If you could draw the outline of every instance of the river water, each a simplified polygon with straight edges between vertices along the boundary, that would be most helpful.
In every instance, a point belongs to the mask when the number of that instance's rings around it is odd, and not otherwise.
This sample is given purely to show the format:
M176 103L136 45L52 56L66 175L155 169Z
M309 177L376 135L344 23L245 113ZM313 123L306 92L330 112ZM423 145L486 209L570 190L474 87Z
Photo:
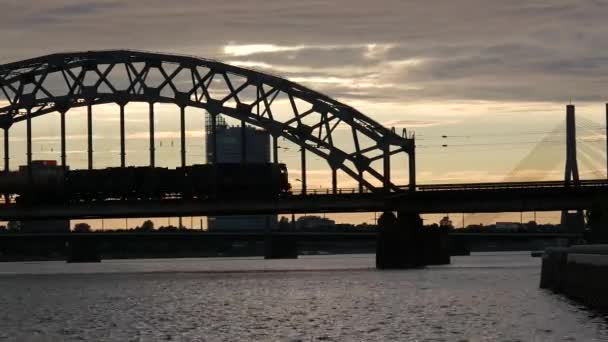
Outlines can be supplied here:
M294 260L265 260L254 258L111 260L96 264L67 264L63 262L36 262L0 263L0 341L403 341L608 341L608 318L539 288L540 258L530 258L529 253L478 253L468 257L453 257L451 265L399 271L378 271L374 269L374 255L307 256Z

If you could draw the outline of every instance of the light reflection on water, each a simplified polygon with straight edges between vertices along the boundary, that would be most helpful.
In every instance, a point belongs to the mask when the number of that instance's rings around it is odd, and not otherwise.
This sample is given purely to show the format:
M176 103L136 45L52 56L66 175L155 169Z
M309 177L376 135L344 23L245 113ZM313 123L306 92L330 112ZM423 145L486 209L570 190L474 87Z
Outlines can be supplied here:
M528 253L488 253L453 258L453 265L401 271L376 271L373 255L313 256L292 260L266 260L251 258L113 260L95 264L68 264L61 262L0 263L0 340L31 341L73 341L80 340L103 341L225 341L246 340L309 341L314 340L337 341L598 341L608 340L608 324L604 317L596 315L561 297L539 289L540 259L530 257Z

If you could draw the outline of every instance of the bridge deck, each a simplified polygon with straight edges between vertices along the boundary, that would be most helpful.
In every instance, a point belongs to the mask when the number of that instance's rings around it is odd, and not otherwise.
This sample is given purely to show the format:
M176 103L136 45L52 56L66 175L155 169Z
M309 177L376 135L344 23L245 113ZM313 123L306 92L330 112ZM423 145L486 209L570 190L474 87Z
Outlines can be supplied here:
M24 219L142 217L191 216L210 215L317 213L378 212L389 210L425 213L465 212L469 213L492 212L549 211L584 209L589 209L596 203L608 200L608 180L585 181L577 186L566 186L561 182L546 182L439 185L426 186L415 192L409 191L385 193L300 194L271 199L208 199L196 200L174 199L129 201L123 200L96 201L65 204L49 204L30 206L11 204L0 206L0 219L5 220Z
M204 231L198 232L189 231L185 232L163 232L159 231L151 232L138 232L134 231L122 232L101 232L97 231L89 233L10 233L0 234L0 239L64 239L73 238L116 239L126 239L130 238L145 239L221 239L254 240L262 240L267 237L266 233L260 231L256 232L245 231L225 232L208 232ZM377 238L377 232L373 230L369 232L288 232L283 231L279 232L271 232L274 237L293 237L299 240L373 240ZM448 235L458 238L485 238L508 239L570 239L583 237L581 234L573 233L546 232L536 233L521 232L515 233L502 233L498 232L484 233L470 233L452 232Z

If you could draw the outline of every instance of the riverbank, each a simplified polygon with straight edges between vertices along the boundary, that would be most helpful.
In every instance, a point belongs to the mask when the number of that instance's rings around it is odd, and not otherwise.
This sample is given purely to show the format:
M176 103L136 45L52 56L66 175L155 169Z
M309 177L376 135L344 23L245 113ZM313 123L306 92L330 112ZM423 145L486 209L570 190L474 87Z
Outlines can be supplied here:
M575 299L592 308L603 310L608 310L608 245L581 245L567 248L551 248L545 251L543 258L540 287L549 289Z
M95 248L102 259L171 258L216 257L241 257L265 255L264 240L255 240L247 237L207 238L206 232L180 236L175 236L161 232L144 233L136 239L129 238L128 234L123 235L116 233L111 239L99 238ZM4 233L0 235L0 261L22 261L67 260L69 253L65 237L38 238L33 235L17 239L18 234ZM512 238L495 238L491 236L469 238L465 235L450 238L450 255L465 255L471 252L519 251L544 250L549 247L567 245L568 241L564 239L552 238L520 239L515 232ZM366 234L362 237L352 232L352 239L319 239L297 241L299 255L375 253L377 240L373 234ZM97 233L90 233L90 237L95 237Z

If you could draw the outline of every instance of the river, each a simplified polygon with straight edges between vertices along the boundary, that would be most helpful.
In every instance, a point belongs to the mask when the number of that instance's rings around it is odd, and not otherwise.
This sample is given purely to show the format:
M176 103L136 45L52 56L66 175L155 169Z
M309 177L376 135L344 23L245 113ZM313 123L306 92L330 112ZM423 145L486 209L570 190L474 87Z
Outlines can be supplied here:
M30 262L0 263L0 341L481 341L608 341L608 318L548 291L539 289L540 259L530 257L530 253L478 253L468 257L453 257L451 265L428 267L424 269L396 271L375 271L373 255L304 256L296 260L265 260L258 258L230 258L109 260L94 264L69 264L62 262Z

